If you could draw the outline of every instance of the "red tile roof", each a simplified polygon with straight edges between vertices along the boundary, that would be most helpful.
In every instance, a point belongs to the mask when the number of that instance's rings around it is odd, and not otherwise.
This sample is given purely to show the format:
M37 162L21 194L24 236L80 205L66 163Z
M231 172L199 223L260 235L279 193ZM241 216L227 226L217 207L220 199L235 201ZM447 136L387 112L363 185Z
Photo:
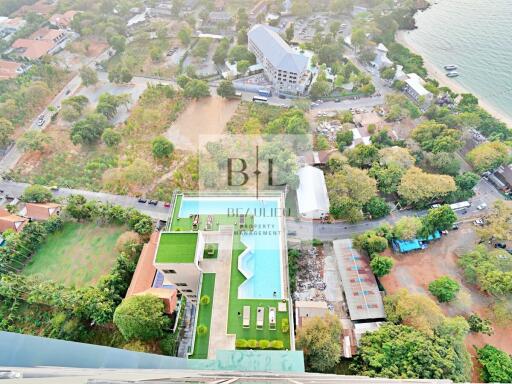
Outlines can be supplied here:
M77 11L73 11L71 10L69 11L68 11L63 14L56 14L52 15L49 21L51 24L61 26L68 27L76 14L77 14Z
M151 236L150 241L144 245L137 264L136 269L133 275L132 280L126 294L126 298L134 295L150 293L155 295L163 299L166 309L166 313L171 313L175 310L177 301L177 292L175 289L161 288L152 288L153 281L157 270L154 265L153 262L158 244L158 232L154 232Z
M17 39L12 45L12 47L19 51L19 55L27 58L33 60L38 59L47 54L55 45L52 41L43 40L21 39Z
M16 215L10 214L4 215L4 213L2 210L2 215L0 218L0 231L2 234L5 230L10 229L12 229L17 232L21 231L28 221L27 219Z
M61 205L54 203L27 203L25 206L25 211L24 216L34 220L46 220L53 215L60 212Z
M14 62L12 61L0 60L0 79L2 80L6 79L13 78L19 75L18 71L16 70L22 66L22 64L20 63Z

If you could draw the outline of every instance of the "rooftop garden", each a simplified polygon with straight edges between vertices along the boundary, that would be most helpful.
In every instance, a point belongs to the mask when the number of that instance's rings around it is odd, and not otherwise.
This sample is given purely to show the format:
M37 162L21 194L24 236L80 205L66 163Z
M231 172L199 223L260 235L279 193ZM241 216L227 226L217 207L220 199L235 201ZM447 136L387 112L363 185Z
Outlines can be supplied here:
M194 352L191 358L198 359L208 359L209 337L211 324L211 320L213 305L213 299L216 275L213 273L204 273L203 277L200 296L200 303L198 311L198 316L196 334L194 345Z
M196 246L198 234L196 233L161 233L159 244L156 256L156 262L161 263L190 263L194 262L196 250Z
M246 248L242 242L240 230L234 231L229 295L228 334L236 334L237 344L237 349L290 349L289 302L286 303L287 310L282 312L277 311L279 303L283 300L275 299L238 299L238 288L247 278L238 270L238 258ZM183 195L177 195L170 227L171 231L187 231L192 229L192 219L186 218L178 218ZM238 218L226 215L214 215L212 229L216 230L221 225L236 225ZM201 340L201 336L196 338L193 358L206 358L200 356L202 347L207 356L208 341ZM263 329L256 329L257 307L263 307L265 311ZM251 306L250 325L247 329L243 327L243 306ZM268 310L272 307L276 308L276 329L270 329ZM202 324L206 325L209 321L203 320L204 310L200 305L198 316L198 327ZM200 215L198 229L204 231L206 220L208 215ZM245 221L249 228L254 225L254 216L248 216ZM200 297L204 296L205 277L209 274L203 274L203 286ZM198 339L203 342L198 344Z

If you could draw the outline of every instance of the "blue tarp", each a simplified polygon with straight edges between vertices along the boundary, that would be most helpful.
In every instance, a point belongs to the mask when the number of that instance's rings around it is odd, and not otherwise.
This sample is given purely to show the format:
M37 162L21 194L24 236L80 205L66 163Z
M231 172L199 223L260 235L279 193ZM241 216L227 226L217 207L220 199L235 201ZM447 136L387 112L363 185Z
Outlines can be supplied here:
M424 243L437 239L441 238L441 234L438 230L432 235L430 235L426 238L417 238L409 240L398 240L396 239L392 241L393 249L399 252L404 253L425 248L426 246Z

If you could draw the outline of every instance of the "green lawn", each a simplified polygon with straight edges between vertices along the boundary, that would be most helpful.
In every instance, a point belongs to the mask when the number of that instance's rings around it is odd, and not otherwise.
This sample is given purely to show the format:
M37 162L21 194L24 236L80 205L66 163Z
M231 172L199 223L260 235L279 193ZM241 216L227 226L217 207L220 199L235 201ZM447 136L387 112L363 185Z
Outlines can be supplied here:
M165 263L190 263L194 261L195 257L198 234L196 233L161 233L160 240L156 256L156 262Z
M68 286L82 287L96 284L101 276L109 273L115 261L118 252L115 249L116 242L120 235L128 229L124 227L111 225L102 227L94 223L77 223L69 222L64 224L63 229L50 235L29 262L22 273L27 274L39 274L46 279L54 280Z
M213 307L213 299L216 275L213 273L204 273L202 282L200 298L204 295L208 295L210 298L210 303L206 305L200 304L198 308L198 317L197 326L204 325L209 328L205 335L198 335L196 332L194 346L194 352L191 358L198 359L207 359L208 357L209 338L210 332L212 311Z

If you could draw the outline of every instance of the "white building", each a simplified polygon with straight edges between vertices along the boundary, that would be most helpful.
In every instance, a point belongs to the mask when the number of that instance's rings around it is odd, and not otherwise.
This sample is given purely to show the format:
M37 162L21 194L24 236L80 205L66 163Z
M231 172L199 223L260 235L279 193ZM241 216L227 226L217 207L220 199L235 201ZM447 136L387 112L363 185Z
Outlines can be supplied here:
M260 24L256 24L248 33L248 49L255 54L257 60L263 67L265 75L272 84L274 89L279 93L285 93L295 95L300 95L304 94L311 80L311 74L308 69L309 59L304 55L293 50L272 27Z
M403 70L402 66L398 65L395 75L395 80L405 81L405 85L404 92L417 102L420 106L424 108L428 108L432 103L434 98L433 94L424 87L425 81L418 75L414 73L406 74Z
M329 199L325 182L323 171L317 168L310 166L306 166L298 170L298 174L300 183L297 192L298 209L301 217L308 219L320 219L329 213Z
M388 49L381 43L379 43L375 50L376 55L374 60L373 60L371 64L376 68L379 70L383 68L385 68L389 67L393 65L393 62L387 57Z

